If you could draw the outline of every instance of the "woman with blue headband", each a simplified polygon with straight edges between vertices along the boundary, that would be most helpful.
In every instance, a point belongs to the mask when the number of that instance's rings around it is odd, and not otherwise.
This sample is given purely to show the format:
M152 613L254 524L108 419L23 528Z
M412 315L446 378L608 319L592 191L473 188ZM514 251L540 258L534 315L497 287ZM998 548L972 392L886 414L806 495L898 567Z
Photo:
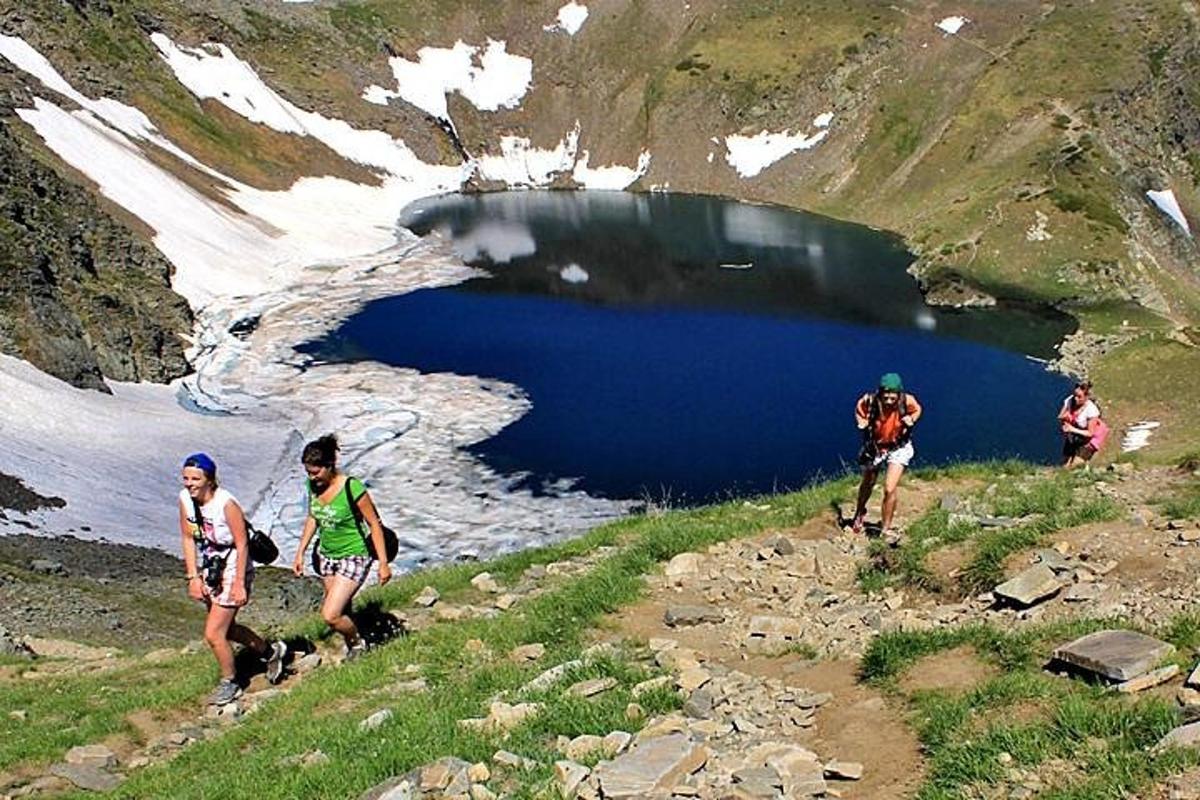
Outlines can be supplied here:
M238 501L217 483L215 462L203 452L185 458L182 471L183 488L179 494L179 520L189 596L208 607L204 636L218 663L220 680L209 701L213 706L232 703L243 691L235 679L234 657L229 642L236 642L258 654L265 662L268 681L276 684L282 676L286 645L280 641L269 643L251 629L236 622L237 610L247 603L254 575L253 563L250 557L246 521Z

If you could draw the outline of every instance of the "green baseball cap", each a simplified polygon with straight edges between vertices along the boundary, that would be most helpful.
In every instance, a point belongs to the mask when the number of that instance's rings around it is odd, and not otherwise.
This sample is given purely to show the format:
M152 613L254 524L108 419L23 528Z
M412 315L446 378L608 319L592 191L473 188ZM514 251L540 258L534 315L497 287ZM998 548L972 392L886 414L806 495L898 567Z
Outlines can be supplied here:
M879 389L884 391L895 392L899 392L903 391L903 385L901 377L898 373L890 372L882 375L879 381Z

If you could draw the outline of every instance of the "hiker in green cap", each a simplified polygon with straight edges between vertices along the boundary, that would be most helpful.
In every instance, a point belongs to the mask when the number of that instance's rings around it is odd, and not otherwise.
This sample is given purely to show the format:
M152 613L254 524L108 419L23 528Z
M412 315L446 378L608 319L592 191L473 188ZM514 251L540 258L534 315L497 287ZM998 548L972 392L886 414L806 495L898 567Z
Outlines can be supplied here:
M887 373L881 376L877 391L864 394L858 401L855 408L855 418L858 429L863 433L863 446L858 459L863 471L852 528L856 533L863 531L867 504L877 479L880 468L886 465L881 525L885 539L892 544L899 543L900 534L893 526L899 482L914 453L910 432L922 415L922 407L913 395L905 393L901 377L896 373Z

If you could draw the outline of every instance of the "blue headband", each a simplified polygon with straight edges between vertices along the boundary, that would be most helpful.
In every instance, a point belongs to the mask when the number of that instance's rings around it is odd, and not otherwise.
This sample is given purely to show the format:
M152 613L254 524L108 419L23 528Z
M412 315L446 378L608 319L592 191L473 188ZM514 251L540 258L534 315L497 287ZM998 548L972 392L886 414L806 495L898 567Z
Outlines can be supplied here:
M195 453L188 456L184 461L183 467L195 467L200 469L210 478L216 475L216 464L206 453Z

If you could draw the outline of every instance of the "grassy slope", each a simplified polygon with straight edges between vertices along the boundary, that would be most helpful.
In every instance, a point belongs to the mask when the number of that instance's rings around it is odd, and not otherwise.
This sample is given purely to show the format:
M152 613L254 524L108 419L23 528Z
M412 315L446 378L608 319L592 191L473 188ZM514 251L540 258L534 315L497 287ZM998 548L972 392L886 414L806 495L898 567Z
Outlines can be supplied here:
M319 670L221 736L193 744L169 762L138 770L113 794L120 797L353 797L381 780L446 754L486 762L499 747L540 761L539 769L503 776L513 797L533 797L550 782L555 736L638 728L623 717L632 684L650 675L645 666L624 656L600 658L568 674L556 689L519 698L546 703L543 712L505 739L461 730L456 720L484 714L489 697L516 689L546 667L578 656L602 616L638 599L644 575L675 554L720 541L796 525L852 494L853 482L841 480L765 501L770 510L741 503L620 521L566 544L512 555L487 564L454 565L405 576L365 600L403 610L423 584L435 585L450 603L471 599L470 577L485 568L504 582L514 581L528 566L594 553L591 571L551 584L547 593L525 601L500 617L440 624L388 644L354 664ZM1080 682L1056 680L1040 670L1051 648L1063 640L1110 623L1083 620L1012 633L978 625L918 632L885 632L873 642L862 664L862 678L876 683L912 709L912 721L927 749L930 767L920 798L955 798L966 786L992 783L1003 776L999 754L1007 751L1019 766L1030 768L1056 757L1075 762L1079 783L1046 794L1059 800L1114 797L1197 761L1195 754L1147 755L1144 749L1174 724L1174 713L1159 699L1120 700ZM33 681L13 677L0 682L5 708L26 708L28 719L0 718L0 770L35 772L69 747L131 730L124 715L141 708L163 713L197 708L214 677L211 658L201 653L158 664L140 662L116 672ZM999 464L929 471L928 479L977 480L1011 472L996 500L997 510L1015 513L1058 506L1087 485L1088 479ZM1002 671L969 690L908 691L899 679L924 657L966 645ZM1200 644L1200 622L1182 618L1167 622L1159 633L1177 645L1177 663L1190 667ZM561 688L576 680L604 675L616 678L620 687L594 701L562 698ZM528 642L546 643L548 654L538 665L517 666L503 656L512 646ZM404 669L416 663L429 685L429 692L415 695L376 690L409 678ZM678 706L678 699L666 691L637 699L652 715ZM301 769L284 760L319 749L332 758L331 763ZM385 707L394 715L375 732L360 731L358 721ZM1019 703L1038 712L1011 719L996 711ZM315 618L301 621L293 632L313 636L323 632ZM479 638L496 657L472 656L465 643ZM1173 500L1177 512L1194 511L1195 493Z

